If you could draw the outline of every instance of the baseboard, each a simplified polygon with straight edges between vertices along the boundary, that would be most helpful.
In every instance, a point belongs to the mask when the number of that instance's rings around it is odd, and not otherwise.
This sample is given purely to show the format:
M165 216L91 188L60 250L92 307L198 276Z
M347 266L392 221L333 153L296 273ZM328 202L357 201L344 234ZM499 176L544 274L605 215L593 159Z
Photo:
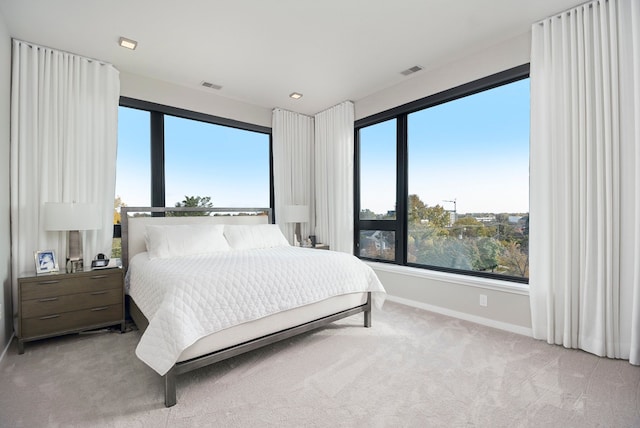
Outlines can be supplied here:
M13 331L4 349L0 355L0 363L1 363L9 348L12 342L15 335L15 331L14 333Z
M456 318L482 325L526 336L532 337L532 329L508 323L485 318L465 313L420 302L391 295L387 295L386 299L390 301L421 309Z

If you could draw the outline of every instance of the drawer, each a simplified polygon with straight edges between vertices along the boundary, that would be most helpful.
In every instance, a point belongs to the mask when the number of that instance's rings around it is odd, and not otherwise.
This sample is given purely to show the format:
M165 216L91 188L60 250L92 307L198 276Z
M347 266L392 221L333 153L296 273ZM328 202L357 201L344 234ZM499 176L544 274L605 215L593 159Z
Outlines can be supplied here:
M21 282L21 300L27 300L54 297L64 295L118 288L122 288L122 274L119 270L114 273L107 273L91 272L76 276L67 275L58 277L54 275Z
M25 339L40 336L68 331L85 329L94 326L103 325L112 322L115 324L120 322L123 318L123 308L122 304L108 306L103 306L71 312L68 312L33 318L23 318L22 323L21 338Z
M39 317L41 316L92 308L96 307L122 304L123 296L121 287L112 289L95 291L84 293L65 295L28 300L21 302L21 317L26 318Z

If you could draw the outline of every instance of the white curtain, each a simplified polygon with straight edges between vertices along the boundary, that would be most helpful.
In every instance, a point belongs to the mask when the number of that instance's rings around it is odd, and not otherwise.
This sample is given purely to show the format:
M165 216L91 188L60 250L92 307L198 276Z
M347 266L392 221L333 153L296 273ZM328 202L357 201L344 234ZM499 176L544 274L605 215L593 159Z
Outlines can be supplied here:
M98 204L102 217L102 229L82 232L84 239L84 260L91 260L100 252L110 255L113 231L113 205L115 189L115 166L117 139L117 111L119 99L119 73L112 65L13 39L11 115L11 216L13 285L17 284L17 277L35 273L34 250L54 249L61 268L64 272L67 241L64 232L48 232L44 230L43 206L47 202L69 202ZM14 308L17 294L14 289Z
M534 337L572 348L579 348L600 356L628 359L634 364L640 364L640 192L640 42L640 3L636 0L603 0L593 2L534 24L532 30L531 85L531 121L530 296Z
M316 233L318 241L329 244L332 250L353 254L354 228L353 208L354 166L354 104L348 101L315 115L315 173L316 195Z
M313 118L300 114L280 109L274 109L272 119L273 151L273 165L275 208L275 219L290 243L294 243L294 224L281 222L284 212L284 208L288 205L307 205L309 209L309 223L301 223L301 234L303 238L313 234L315 203L313 180L313 150L314 138Z

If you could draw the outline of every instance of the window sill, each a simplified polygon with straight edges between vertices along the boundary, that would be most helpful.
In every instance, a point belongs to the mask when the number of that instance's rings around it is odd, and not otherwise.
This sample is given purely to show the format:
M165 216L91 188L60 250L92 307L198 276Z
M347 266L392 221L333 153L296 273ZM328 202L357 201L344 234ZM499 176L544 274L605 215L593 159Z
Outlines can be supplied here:
M392 264L366 261L367 264L376 270L392 273L407 275L415 277L462 285L523 295L529 295L529 285L506 281L449 273Z

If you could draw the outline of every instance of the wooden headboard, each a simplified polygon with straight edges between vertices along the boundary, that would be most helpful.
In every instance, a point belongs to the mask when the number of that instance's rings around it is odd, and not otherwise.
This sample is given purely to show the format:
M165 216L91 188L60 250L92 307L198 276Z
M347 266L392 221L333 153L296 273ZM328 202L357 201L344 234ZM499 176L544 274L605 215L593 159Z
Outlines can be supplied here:
M122 263L125 271L132 257L141 252L146 251L145 236L145 225L208 224L272 224L272 210L268 208L202 208L180 207L121 207L121 213Z

